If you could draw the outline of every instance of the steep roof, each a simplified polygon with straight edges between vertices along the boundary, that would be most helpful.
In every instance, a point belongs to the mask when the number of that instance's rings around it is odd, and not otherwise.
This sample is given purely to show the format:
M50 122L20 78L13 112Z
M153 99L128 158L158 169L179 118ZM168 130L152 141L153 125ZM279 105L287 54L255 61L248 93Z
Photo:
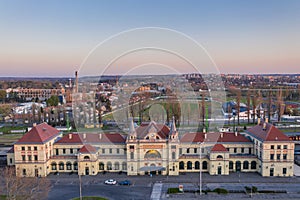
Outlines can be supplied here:
M81 144L83 143L79 134L77 133L70 133L65 135L60 139L60 140L55 143L59 144Z
M228 150L221 144L215 144L211 150L211 151L216 152L228 152Z
M80 138L83 143L125 143L125 138L122 134L118 133L78 133L78 134Z
M272 124L266 123L260 123L260 124L253 127L246 131L255 137L263 141L288 141L290 140L288 136L287 136L274 126Z
M138 139L139 138L144 138L148 133L152 132L152 131L157 133L162 139L166 139L168 136L170 131L169 127L163 124L158 124L153 121L149 122L151 123L142 123L136 130Z
M35 126L21 138L15 143L18 144L27 144L25 143L34 144L42 144L55 137L59 135L59 130L56 129L46 123L43 123Z
M249 139L242 135L238 133L231 133L227 132L225 133L213 132L205 133L201 132L196 132L198 133L186 133L181 137L180 142L187 142L191 143L204 142L221 142L219 143L225 142L223 143L232 142L230 143L239 142L251 142ZM205 139L205 135L206 133L206 138Z
M88 144L84 145L79 151L81 153L86 153L90 154L91 153L92 154L97 152L97 150L92 145Z

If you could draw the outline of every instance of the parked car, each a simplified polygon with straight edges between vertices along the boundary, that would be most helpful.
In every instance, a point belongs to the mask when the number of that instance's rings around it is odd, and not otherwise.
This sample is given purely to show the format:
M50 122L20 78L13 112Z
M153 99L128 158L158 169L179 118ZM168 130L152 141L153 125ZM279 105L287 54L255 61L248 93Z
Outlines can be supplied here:
M131 182L129 180L126 180L119 182L119 185L131 185Z
M106 179L104 183L110 185L114 185L118 182L116 180L112 179L108 179L107 181Z

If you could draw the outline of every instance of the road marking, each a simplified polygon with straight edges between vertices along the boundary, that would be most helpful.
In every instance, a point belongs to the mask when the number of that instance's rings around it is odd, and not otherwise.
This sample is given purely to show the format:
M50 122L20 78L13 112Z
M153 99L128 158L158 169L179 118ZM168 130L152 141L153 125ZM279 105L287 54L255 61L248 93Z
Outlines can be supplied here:
M153 200L160 200L162 189L163 184L161 183L155 183L153 187L150 199Z

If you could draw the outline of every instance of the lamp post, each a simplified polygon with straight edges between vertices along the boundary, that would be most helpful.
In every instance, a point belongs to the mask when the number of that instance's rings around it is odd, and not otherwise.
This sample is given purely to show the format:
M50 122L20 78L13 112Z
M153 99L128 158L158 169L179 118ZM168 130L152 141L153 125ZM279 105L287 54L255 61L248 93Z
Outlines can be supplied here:
M79 153L78 156L78 169L79 183L79 192L80 200L82 200L82 186L81 173L79 169L80 169L80 157L81 153Z

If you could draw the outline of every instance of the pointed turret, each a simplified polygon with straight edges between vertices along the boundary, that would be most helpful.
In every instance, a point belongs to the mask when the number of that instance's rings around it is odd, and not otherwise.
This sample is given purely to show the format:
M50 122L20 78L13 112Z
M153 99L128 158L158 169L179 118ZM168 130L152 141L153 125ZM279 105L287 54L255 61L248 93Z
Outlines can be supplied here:
M172 123L170 129L169 135L170 139L174 139L177 138L178 134L176 127L175 118L173 115L172 119Z
M130 120L129 125L129 135L130 139L136 139L137 136L136 131L134 125L133 118L131 117L128 119Z

